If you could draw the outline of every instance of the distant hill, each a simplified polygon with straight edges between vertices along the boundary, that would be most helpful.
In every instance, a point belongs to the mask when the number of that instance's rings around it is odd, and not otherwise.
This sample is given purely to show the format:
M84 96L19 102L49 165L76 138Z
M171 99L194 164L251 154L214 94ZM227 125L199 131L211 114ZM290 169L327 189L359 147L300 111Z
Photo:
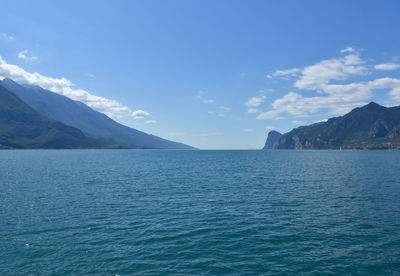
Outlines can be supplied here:
M103 146L100 142L87 138L79 129L66 125L62 123L50 120L40 114L22 101L15 95L3 87L0 87L0 149L8 149L39 148L52 149L75 148L94 148Z
M273 130L269 132L268 135L266 142L263 149L274 149L277 145L279 140L282 136L282 134L276 131Z
M26 85L21 85L9 79L0 80L0 85L6 88L16 94L23 101L44 116L53 120L78 128L87 136L106 141L109 147L139 148L146 149L194 149L194 148L184 144L171 141L152 135L145 133L118 123L105 115L92 109L86 105L78 101L74 101L66 97L44 89L38 86Z
M369 149L400 149L400 107L395 107L387 108L372 102L367 105L353 110L344 116L332 118L327 121L307 126L296 128L280 137L273 148L276 149Z

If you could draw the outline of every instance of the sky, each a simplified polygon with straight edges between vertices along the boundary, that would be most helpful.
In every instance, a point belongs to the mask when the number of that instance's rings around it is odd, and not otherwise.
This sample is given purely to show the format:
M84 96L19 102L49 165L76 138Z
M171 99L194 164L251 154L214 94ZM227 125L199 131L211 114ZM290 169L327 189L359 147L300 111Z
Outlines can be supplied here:
M285 133L296 127L321 121L344 114L354 108L373 101L386 106L400 105L400 1L330 1L324 0L306 1L275 1L195 0L89 1L3 0L0 19L0 79L7 77L21 83L34 84L82 102L124 124L142 131L203 149L262 149L270 129Z

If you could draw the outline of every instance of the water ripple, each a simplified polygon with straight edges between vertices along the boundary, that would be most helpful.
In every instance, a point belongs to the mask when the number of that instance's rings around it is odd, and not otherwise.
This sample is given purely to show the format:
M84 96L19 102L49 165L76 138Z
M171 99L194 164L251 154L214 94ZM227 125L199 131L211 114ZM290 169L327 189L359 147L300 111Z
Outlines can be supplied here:
M400 275L400 265L400 152L394 151L156 151L127 150L83 151L0 151L0 275L268 275L351 274L366 275Z

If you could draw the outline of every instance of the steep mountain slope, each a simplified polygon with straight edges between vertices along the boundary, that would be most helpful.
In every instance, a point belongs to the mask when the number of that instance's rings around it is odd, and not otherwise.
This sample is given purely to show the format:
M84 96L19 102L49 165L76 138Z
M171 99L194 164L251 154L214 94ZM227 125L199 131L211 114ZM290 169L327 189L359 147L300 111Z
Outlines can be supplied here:
M266 142L263 149L274 149L276 145L277 145L279 140L282 136L282 134L276 131L273 130L269 132L268 135Z
M48 149L67 148L88 148L101 147L100 143L86 137L79 129L65 125L65 124L47 119L22 101L15 95L3 87L0 87L0 148L44 148Z
M282 136L274 148L277 149L369 149L387 149L400 148L400 107L387 108L372 102L370 104L353 110L344 116L329 119L327 122L319 123L313 125L296 128Z
M41 88L42 87L27 85L23 86L9 79L0 80L0 85L8 89L14 93L30 106L46 117L80 129L85 135L106 140L110 146L120 146L128 148L171 149L194 149L194 148L184 144L171 141L152 135L145 133L118 123L101 113L94 110L80 102L72 100L66 97Z

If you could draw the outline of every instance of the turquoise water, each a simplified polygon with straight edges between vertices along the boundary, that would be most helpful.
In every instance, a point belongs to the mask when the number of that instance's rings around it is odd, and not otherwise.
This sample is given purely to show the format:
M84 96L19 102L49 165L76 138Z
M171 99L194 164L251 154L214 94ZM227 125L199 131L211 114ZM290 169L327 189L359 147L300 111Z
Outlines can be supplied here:
M400 151L162 151L140 150L95 150L37 151L0 151L0 275L259 275L298 275L317 274L400 275Z

